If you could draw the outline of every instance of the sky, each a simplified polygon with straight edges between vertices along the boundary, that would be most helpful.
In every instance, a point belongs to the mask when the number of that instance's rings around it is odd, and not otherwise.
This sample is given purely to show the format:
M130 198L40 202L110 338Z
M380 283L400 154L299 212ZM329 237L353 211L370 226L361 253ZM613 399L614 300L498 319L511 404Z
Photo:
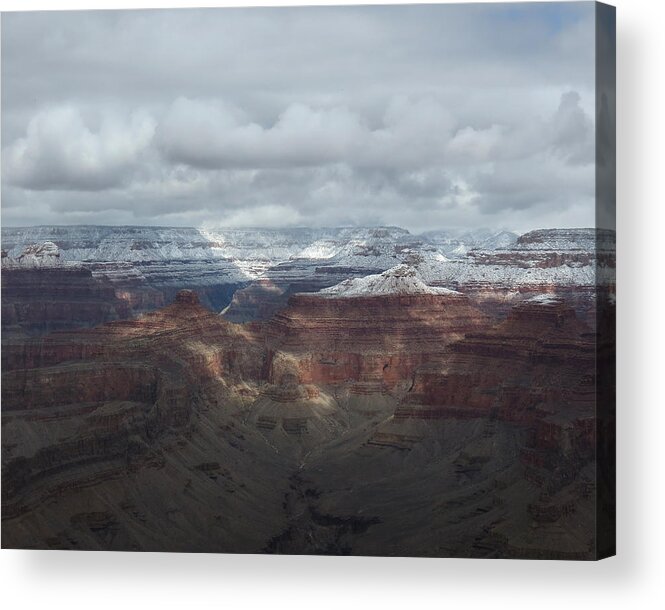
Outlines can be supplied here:
M45 224L122 224L212 227L253 227L396 225L415 231L443 228L499 227L520 231L550 227L594 226L594 11L592 2L556 3L210 9L4 13L2 17L2 224L6 226Z

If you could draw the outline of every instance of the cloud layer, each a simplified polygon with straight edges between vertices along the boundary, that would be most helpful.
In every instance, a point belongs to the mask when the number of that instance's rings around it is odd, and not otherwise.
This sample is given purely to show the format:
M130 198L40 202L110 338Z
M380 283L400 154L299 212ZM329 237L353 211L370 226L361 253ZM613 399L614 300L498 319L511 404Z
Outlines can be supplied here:
M434 6L8 14L2 21L2 219L4 224L81 223L266 226L365 224L396 224L416 230L449 226L502 226L522 230L541 226L594 224L593 19L592 3L566 4Z

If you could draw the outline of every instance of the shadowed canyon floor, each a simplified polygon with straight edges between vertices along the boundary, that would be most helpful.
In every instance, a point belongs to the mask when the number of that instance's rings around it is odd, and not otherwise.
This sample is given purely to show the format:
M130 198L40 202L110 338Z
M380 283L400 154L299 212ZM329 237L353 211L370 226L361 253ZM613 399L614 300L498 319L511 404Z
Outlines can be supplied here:
M182 290L171 305L131 320L112 322L92 329L65 331L30 339L10 337L3 345L2 422L2 541L3 547L215 552L562 558L594 558L595 335L566 303L552 296L519 302L503 322L492 318L457 291L422 287L402 268L376 277L380 285L369 295L348 282L342 289L291 297L287 306L268 321L235 324L201 306L195 293Z

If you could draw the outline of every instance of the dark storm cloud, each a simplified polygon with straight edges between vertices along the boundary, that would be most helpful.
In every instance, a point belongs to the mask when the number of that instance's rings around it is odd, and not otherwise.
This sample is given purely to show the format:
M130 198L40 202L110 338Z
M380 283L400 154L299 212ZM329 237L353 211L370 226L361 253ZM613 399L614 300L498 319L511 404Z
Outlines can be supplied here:
M375 7L4 14L2 24L2 221L8 225L58 222L243 225L399 224L413 229L498 223L517 229L560 224L593 224L593 12L591 3L560 4Z

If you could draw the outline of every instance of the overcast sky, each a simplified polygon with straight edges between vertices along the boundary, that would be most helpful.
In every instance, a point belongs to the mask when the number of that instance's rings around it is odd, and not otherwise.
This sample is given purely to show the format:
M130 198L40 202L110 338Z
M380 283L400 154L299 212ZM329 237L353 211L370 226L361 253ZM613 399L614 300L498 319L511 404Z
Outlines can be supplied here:
M419 6L24 13L2 14L2 224L139 224L199 226L275 226L398 225L415 231L451 227L502 227L522 231L545 226L594 226L594 3Z

